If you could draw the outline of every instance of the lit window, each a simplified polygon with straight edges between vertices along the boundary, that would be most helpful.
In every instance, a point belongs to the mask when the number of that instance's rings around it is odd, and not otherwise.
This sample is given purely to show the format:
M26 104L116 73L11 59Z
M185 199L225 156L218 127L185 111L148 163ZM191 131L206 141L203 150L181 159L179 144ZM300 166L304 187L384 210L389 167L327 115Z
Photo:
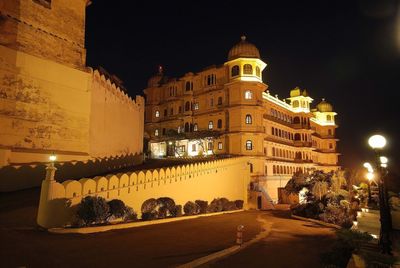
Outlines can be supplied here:
M157 136L159 136L159 130L157 129L155 129L154 135Z
M198 110L199 108L199 103L194 103L194 110Z
M257 66L256 67L256 76L259 77L261 76L260 68Z
M213 150L213 142L208 142L208 150Z
M236 65L232 67L231 72L231 77L234 77L239 75L239 67L240 66Z
M213 121L209 121L208 128L208 129L212 130L210 129L213 129Z
M194 132L195 131L198 131L198 126L196 122L193 127Z
M217 123L217 127L220 128L222 128L222 120L220 119L218 119Z
M252 150L252 141L251 140L247 140L246 143L246 150Z
M248 124L252 124L252 116L249 114L247 114L245 118L245 123Z
M253 74L253 72L252 65L248 64L245 64L243 68L243 73L246 74Z
M245 95L245 99L252 99L253 96L252 91L248 90L246 90L245 93L244 97Z
M160 114L158 110L156 110L155 113L155 117L158 118L159 118Z
M223 146L222 142L219 142L218 145L218 149L221 150L222 150Z

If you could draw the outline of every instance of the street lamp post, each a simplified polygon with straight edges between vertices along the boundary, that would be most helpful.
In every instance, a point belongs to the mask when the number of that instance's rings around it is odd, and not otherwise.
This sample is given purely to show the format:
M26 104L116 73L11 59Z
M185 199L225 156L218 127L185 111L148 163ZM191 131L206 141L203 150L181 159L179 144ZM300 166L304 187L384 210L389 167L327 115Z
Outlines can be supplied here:
M376 175L378 183L379 189L379 199L380 219L381 225L379 243L382 253L391 255L391 242L390 238L391 224L391 214L389 205L388 200L387 191L383 174L381 169L380 156L381 158L380 151L384 148L386 144L386 138L380 135L374 135L369 138L368 142L371 148L374 149L376 157Z
M371 206L372 202L371 189L371 183L373 179L374 175L372 174L374 173L368 172L366 175L368 182L368 206Z

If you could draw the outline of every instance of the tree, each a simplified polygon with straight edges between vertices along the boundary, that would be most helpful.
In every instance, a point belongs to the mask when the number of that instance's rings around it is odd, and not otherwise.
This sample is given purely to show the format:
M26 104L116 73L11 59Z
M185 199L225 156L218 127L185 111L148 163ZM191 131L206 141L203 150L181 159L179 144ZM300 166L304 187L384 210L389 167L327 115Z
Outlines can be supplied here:
M110 208L107 202L104 198L95 196L86 196L81 202L78 206L76 214L79 219L83 221L84 225L99 224L105 222L109 216L109 212Z
M328 183L325 181L318 181L314 183L312 190L312 194L320 200L321 200L324 195L328 193Z

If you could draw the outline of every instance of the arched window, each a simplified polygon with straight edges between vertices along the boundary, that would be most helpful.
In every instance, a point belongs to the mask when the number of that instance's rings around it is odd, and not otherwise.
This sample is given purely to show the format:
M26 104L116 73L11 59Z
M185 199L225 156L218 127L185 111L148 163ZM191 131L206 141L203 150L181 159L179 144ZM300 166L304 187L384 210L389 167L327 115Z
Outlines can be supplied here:
M155 129L154 135L157 136L159 136L159 130L157 129Z
M296 133L294 136L294 140L296 141L300 141L301 139L301 137L299 133Z
M252 91L248 90L246 90L244 95L245 97L245 99L252 99L253 95Z
M257 77L261 77L261 74L260 69L257 65L256 68L256 75Z
M222 120L220 119L218 119L217 123L217 127L220 128L222 128Z
M213 129L213 121L209 121L208 128L208 129L212 130L210 129Z
M231 72L231 77L234 77L239 75L239 67L240 66L236 65L232 67Z
M218 97L217 105L218 103L218 105L222 105L222 97Z
M243 73L246 74L253 74L253 70L252 65L248 64L245 64L243 68Z
M160 113L157 109L155 112L155 116L157 119L158 117L159 119Z
M196 122L193 127L193 131L198 131L198 125Z
M296 100L295 101L294 100L292 104L293 108L295 108L299 107L299 102L300 101Z
M184 126L184 130L185 132L189 132L189 124L187 121Z
M246 150L252 150L252 141L251 140L247 140L246 143Z
M300 118L296 116L295 118L294 116L293 123L294 124L300 124Z
M327 117L327 121L332 121L332 116L331 115L327 115L326 119Z
M185 91L190 91L191 89L191 85L190 81L187 81L185 85Z
M249 114L247 114L245 118L245 123L248 124L252 124L252 116Z
M190 111L190 102L187 101L185 104L185 111Z

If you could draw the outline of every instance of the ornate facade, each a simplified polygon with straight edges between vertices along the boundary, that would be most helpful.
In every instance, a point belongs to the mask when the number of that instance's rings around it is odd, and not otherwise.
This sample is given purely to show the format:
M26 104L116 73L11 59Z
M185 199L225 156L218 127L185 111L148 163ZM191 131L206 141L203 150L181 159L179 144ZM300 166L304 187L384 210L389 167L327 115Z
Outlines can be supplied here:
M250 167L252 179L267 200L278 201L278 188L284 187L294 172L315 169L327 171L339 169L338 159L335 116L332 105L323 100L313 109L311 105L313 100L305 90L297 88L290 91L290 97L282 100L271 94L262 79L262 73L267 65L261 58L258 49L243 37L229 52L227 61L222 65L208 67L197 73L190 72L179 78L167 78L160 68L159 73L149 79L148 86L144 91L146 97L145 120L145 134L150 139L149 148L152 157L193 157L213 154L224 155L239 155L250 156Z

